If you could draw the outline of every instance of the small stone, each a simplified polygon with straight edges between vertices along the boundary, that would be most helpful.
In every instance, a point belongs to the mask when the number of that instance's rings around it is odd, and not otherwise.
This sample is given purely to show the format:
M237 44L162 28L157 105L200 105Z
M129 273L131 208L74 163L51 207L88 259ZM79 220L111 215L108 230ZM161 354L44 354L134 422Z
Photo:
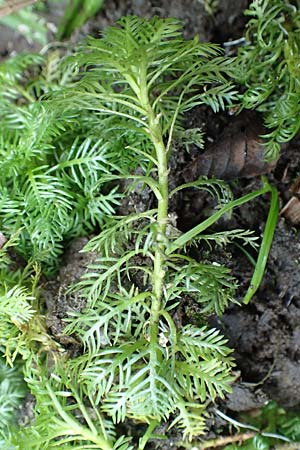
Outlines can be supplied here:
M0 249L2 248L7 241L7 240L3 234L4 233L0 232Z

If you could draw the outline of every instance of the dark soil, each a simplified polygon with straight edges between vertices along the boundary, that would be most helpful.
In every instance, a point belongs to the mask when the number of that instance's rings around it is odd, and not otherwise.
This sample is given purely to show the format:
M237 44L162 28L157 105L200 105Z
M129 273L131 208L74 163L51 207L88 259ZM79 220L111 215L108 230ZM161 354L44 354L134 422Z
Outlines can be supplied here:
M233 416L236 412L252 410L261 406L269 399L276 400L279 404L289 408L300 406L300 232L300 227L281 216L278 223L264 279L258 292L248 306L232 306L221 318L211 317L211 324L221 329L228 338L236 359L238 379L233 388L233 392L222 405L222 410ZM184 21L186 38L198 34L201 40L222 43L242 37L245 21L242 12L249 2L245 0L220 0L218 9L212 18L206 13L202 2L198 0L111 0L97 18L85 25L77 34L81 36L89 33L96 34L107 26L113 23L123 15L134 14L149 17L156 15L163 17L177 17ZM75 343L65 341L62 332L62 320L70 306L64 295L65 285L70 281L74 281L82 274L84 261L75 255L83 242L76 241L66 253L64 267L60 272L60 279L47 288L48 326L52 333L62 344L71 345ZM300 161L299 142L294 141L284 149L275 169L269 177L271 181L279 190L282 208L293 194L289 191L293 183L300 175ZM198 191L191 190L176 198L172 206L177 216L177 226L184 231L209 215L213 207L209 198ZM218 225L222 228L241 228L254 230L259 237L262 233L269 207L269 198L265 196L247 204L235 211L233 215ZM253 269L245 255L236 247L230 246L223 251L217 250L214 257L229 266L239 281L238 299L241 300L249 284ZM207 122L207 110L201 108L186 118L187 126L204 127L207 141L211 146L218 141L224 129L229 126L233 119L227 112L214 116L211 112ZM191 147L189 156L179 145L171 163L173 176L171 182L174 186L183 180L183 172L187 165L200 151ZM247 178L238 178L230 182L235 195L239 196L258 188L261 179L249 173ZM143 201L149 201L149 195L143 198L139 192L134 197L128 200L124 208L143 208ZM175 434L165 443L153 444L153 448L166 449L179 449L176 443L181 439ZM185 321L196 321L196 311L189 305L181 310ZM11 44L2 39L0 52L4 54L11 51ZM17 42L15 48L19 50Z
M241 372L241 382L239 386L243 385L254 394L259 390L264 400L271 399L286 407L295 407L300 405L300 300L299 291L300 273L299 269L300 249L300 232L294 229L282 219L280 219L274 239L265 276L259 291L248 307L239 308L235 307L225 313L222 319L215 322L229 339L229 344L235 349L235 356L238 368ZM236 255L234 264L239 266L238 277L243 277L242 285L249 280L250 267L242 255ZM253 409L253 397L250 397L248 406L243 397L234 399L234 403L226 406L236 411ZM257 397L257 406L262 401ZM234 391L235 397L238 391ZM243 404L239 405L239 399Z

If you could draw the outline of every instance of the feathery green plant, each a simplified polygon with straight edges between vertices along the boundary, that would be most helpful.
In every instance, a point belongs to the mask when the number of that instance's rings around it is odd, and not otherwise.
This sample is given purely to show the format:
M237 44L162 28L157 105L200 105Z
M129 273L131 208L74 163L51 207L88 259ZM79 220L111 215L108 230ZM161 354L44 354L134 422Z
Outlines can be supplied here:
M31 344L37 340L24 333L30 354L19 353L26 359L26 380L36 398L35 422L7 437L8 446L22 450L29 447L34 450L58 448L97 448L105 450L128 450L133 448L129 439L116 433L117 425L129 418L149 425L137 448L143 450L159 422L166 421L183 429L184 436L190 438L204 433L206 404L230 390L231 370L234 364L226 339L217 330L206 327L205 320L210 313L222 314L228 303L233 301L236 284L228 269L216 263L195 260L185 248L202 240L222 244L236 238L253 245L253 236L239 230L209 235L207 229L229 210L272 190L266 181L261 189L234 201L230 191L221 181L203 179L194 183L195 187L210 191L218 200L218 209L211 217L185 234L181 234L171 224L169 197L192 184L179 186L173 192L169 190L169 162L175 136L195 137L201 143L199 131L183 130L182 120L184 113L203 103L217 111L233 101L236 93L229 79L235 70L231 59L223 57L217 45L200 43L197 38L186 42L181 35L181 23L173 19L123 17L116 26L107 29L101 39L91 38L60 65L53 54L39 61L40 70L31 65L37 57L29 56L7 62L0 72L0 90L6 117L1 123L3 134L1 184L4 194L0 211L1 228L6 233L19 232L19 243L16 248L31 264L38 262L53 269L63 241L88 232L98 226L102 229L84 248L96 254L94 260L79 283L71 289L69 295L80 296L84 309L70 314L66 331L82 343L82 355L68 359L66 352L44 335L41 348L34 357ZM121 197L116 188L123 179L127 182L127 194L137 187L146 188L152 193L152 207L123 217L114 215L114 207ZM186 299L196 302L203 316L203 325L177 324L174 315L177 306ZM42 331L44 326L38 310L35 314L36 297L19 287L12 291L17 297L16 305L25 303L29 315L21 318L26 325L36 318ZM4 270L10 288L3 293L5 311L11 289L7 259ZM24 68L31 68L35 77L24 77ZM18 285L25 286L28 280L20 279ZM9 339L3 343L4 350L9 344ZM15 67L9 76L10 63ZM44 352L49 352L47 364Z
M242 106L246 108L255 109L262 112L266 127L271 130L263 136L266 138L266 157L272 159L277 157L280 150L280 144L290 141L293 137L299 134L300 124L300 83L299 79L300 47L300 4L298 0L291 1L281 0L254 0L245 13L250 19L247 25L246 43L239 51L237 61L239 69L237 78L240 83L245 86L246 90L240 97Z
M19 242L20 232L11 237L0 250L0 353L11 367L18 356L21 356L24 360L28 359L32 354L41 351L46 351L58 350L59 346L48 334L46 329L45 320L41 312L38 284L40 276L40 268L37 264L29 263L24 267L20 267L16 269L14 260L9 256L9 251L17 248Z
M157 203L157 208L123 217L113 217L103 228L100 234L91 240L84 250L96 252L98 256L77 287L86 302L86 309L71 318L66 331L80 336L85 348L83 355L69 363L74 367L72 373L87 396L94 398L96 405L116 423L124 421L127 416L143 422L152 423L174 417L173 423L183 428L185 436L191 437L204 432L203 408L208 397L212 399L228 391L231 380L230 370L233 362L223 337L215 330L184 325L178 330L172 317L172 310L187 296L198 303L204 315L214 312L221 314L229 301L233 301L235 284L227 269L216 264L199 262L182 252L185 246L202 237L199 231L175 239L169 226L168 162L172 149L172 142L177 131L182 131L181 119L184 113L199 104L208 104L215 111L231 102L235 94L228 78L231 74L231 60L221 57L219 48L211 44L200 44L197 39L185 42L181 36L180 24L172 19L147 21L136 17L122 18L118 27L109 28L100 40L90 38L88 42L72 60L85 68L80 81L62 94L58 92L55 98L59 107L73 101L82 109L91 110L101 123L107 117L115 117L116 130L135 132L135 145L126 145L125 150L135 153L143 175L118 169L106 180L132 179L132 187L141 182L151 189ZM222 203L228 201L228 191L220 181L205 181L204 185L216 190ZM239 236L248 242L249 235Z
M105 145L109 131L103 132L93 131L89 123L78 110L71 115L53 109L39 98L71 84L77 75L72 64L64 71L59 66L60 54L52 51L45 59L39 55L19 55L0 64L0 96L2 108L1 112L0 183L1 192L0 205L0 217L1 229L4 234L11 235L21 229L18 250L26 260L32 260L43 264L43 269L50 271L55 268L62 250L62 241L91 231L97 224L101 224L105 215L113 213L119 197L115 187L101 192L101 176L111 172L110 148L118 146L121 138Z
M172 239L168 229L169 215L168 165L174 133L181 129L180 120L184 112L199 104L209 104L216 111L234 98L233 88L227 79L230 74L230 61L220 56L220 50L212 44L200 44L197 39L186 41L182 38L178 21L171 19L162 20L155 18L149 21L135 17L125 17L119 22L119 26L107 29L100 40L91 38L71 60L86 68L77 84L62 93L57 92L56 99L59 108L76 101L77 107L92 111L97 118L99 128L107 116L115 117L115 132L135 134L135 142L126 146L123 151L133 152L144 173L140 175L117 166L107 180L132 179L132 186L142 183L152 189L158 208L124 217L113 217L104 227L101 233L87 245L86 251L91 249L99 255L77 287L86 300L86 309L72 318L66 331L79 335L85 347L84 355L71 362L73 373L86 395L94 398L97 406L117 423L129 417L148 423L164 420L176 413L175 423L184 428L184 434L191 436L203 433L205 421L200 417L208 395L213 399L227 391L231 380L230 369L233 363L223 337L215 330L185 326L177 331L172 315L172 310L184 295L195 298L202 307L203 313L222 312L233 295L235 285L226 268L199 262L177 251L167 254ZM222 183L217 188L222 193Z

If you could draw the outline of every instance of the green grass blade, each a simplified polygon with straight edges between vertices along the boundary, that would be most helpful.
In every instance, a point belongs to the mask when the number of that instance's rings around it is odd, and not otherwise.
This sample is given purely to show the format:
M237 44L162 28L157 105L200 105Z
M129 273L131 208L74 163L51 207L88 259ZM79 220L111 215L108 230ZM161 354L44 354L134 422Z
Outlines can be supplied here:
M69 38L72 33L78 28L84 24L87 20L95 15L99 10L103 6L104 0L73 0L69 2L69 3L65 11L64 16L59 26L57 36L58 39L65 39Z
M271 203L269 212L265 228L262 242L254 271L249 288L248 289L243 300L243 304L248 304L251 299L257 290L262 280L264 273L270 249L272 244L273 238L274 233L277 222L279 210L279 201L278 192L275 187L269 186L271 193Z
M179 237L172 243L167 251L167 254L171 254L178 249L183 247L190 242L197 236L208 228L216 222L225 214L230 211L234 208L239 206L252 200L258 196L262 195L271 190L271 188L269 184L265 182L263 187L260 189L244 196L240 198L230 202L217 211L208 218L187 232L183 234Z

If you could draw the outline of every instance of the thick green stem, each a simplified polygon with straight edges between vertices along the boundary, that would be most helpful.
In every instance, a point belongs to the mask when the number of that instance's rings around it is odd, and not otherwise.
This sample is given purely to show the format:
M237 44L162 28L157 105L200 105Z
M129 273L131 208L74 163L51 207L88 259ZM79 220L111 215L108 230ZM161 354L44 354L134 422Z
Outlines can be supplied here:
M160 140L157 139L157 133L152 139L155 146L158 163L158 181L161 197L158 201L157 230L157 246L155 251L154 262L153 285L153 300L151 310L150 333L151 343L156 345L158 330L158 324L162 298L165 272L164 266L166 250L165 243L165 237L168 214L168 174L166 149L160 135Z
M157 198L158 204L157 226L156 241L156 247L154 257L153 286L153 298L151 307L150 330L150 345L152 349L157 348L158 330L158 325L162 298L165 273L164 265L166 252L166 228L168 216L168 161L166 148L163 141L162 130L160 124L160 117L156 116L149 100L146 79L146 69L141 69L141 87L140 100L146 113L147 121L147 126L149 134L155 149L158 171L158 188L161 195ZM152 356L156 353L153 351Z
M155 147L158 164L158 183L161 196L158 200L157 231L157 246L155 251L154 260L153 285L153 299L151 308L150 331L150 344L153 350L157 347L159 317L160 313L165 273L164 265L165 261L166 249L165 238L168 215L168 180L167 153L163 141L161 132L159 137L158 129L153 127L155 132L152 138Z

